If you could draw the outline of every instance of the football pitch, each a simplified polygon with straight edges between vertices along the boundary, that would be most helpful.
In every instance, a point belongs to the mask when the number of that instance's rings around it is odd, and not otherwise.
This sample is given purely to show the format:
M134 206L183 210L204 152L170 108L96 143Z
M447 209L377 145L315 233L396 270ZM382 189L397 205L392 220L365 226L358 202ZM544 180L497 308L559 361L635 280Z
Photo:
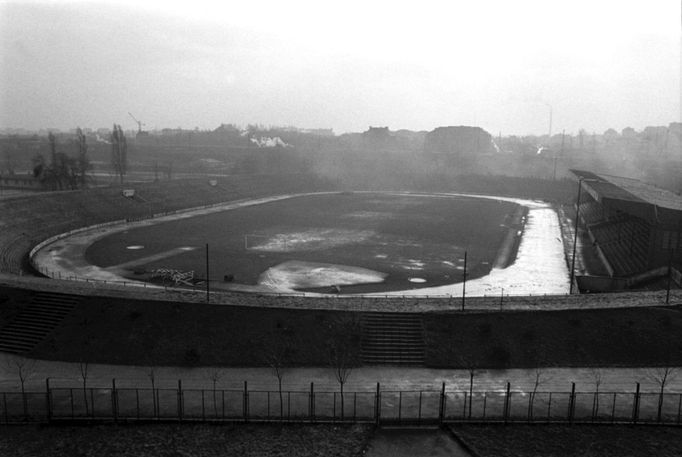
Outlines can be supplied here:
M211 284L224 289L279 292L302 291L329 292L335 285L343 293L369 293L431 287L462 282L466 263L466 280L487 275L496 262L513 261L514 250L504 244L519 227L519 205L510 202L455 196L437 196L348 193L303 196L129 229L97 240L86 251L87 262L134 280L160 281L154 272L173 271L182 274L191 272L194 284L206 279L207 261Z

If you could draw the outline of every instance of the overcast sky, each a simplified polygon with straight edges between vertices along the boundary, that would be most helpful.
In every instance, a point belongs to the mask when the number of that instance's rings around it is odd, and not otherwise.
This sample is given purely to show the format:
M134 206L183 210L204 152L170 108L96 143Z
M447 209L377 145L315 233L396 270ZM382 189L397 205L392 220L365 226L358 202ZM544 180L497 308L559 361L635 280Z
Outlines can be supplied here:
M553 116L553 133L631 128L680 122L681 16L679 0L497 1L304 1L144 2L140 1L10 2L0 0L0 127L47 128L106 127L119 122L126 130L137 127L127 112L131 112L150 129L169 127L213 129L222 123L288 125L309 128L333 128L335 132L364 131L371 125L426 131L444 125L479 125L493 134L548 133L550 112Z

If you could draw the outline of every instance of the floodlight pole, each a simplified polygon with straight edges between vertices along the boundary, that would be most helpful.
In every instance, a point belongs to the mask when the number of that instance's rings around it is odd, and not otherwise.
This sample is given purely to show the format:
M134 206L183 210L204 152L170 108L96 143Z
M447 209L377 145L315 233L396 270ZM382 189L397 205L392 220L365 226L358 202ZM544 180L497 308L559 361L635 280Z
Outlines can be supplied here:
M553 173L553 181L556 181L556 177L557 159L557 155L556 150L554 154ZM565 131L566 130L562 131L562 138L560 154L563 156L564 145L565 137Z
M670 292L671 287L672 271L672 263L674 251L674 249L670 249L670 252L668 266L667 291L666 289L666 304L669 304Z
M572 253L571 270L569 290L569 294L573 294L573 288L575 276L575 265L576 251L578 236L579 221L580 217L579 211L581 194L582 182L584 178L579 178L578 185L578 193L576 207L576 212L574 230L574 239Z
M210 301L209 294L210 290L209 281L209 246L207 242L205 248L206 270L206 302L209 303Z
M462 311L464 311L465 305L465 293L466 287L467 267L467 252L465 249L464 257L464 261L463 280L462 301L462 308L461 306Z

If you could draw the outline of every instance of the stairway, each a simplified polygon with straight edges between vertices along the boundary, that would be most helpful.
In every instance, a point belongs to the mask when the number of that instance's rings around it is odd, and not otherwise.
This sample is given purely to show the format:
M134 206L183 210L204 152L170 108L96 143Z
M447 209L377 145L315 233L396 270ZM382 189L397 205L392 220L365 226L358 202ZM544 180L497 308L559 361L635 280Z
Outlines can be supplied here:
M420 314L397 313L363 313L361 319L362 336L361 341L361 354L363 363L371 365L378 364L423 365L425 348L423 322Z
M30 302L11 322L0 330L0 351L18 354L29 351L46 338L76 306L81 300L80 296L62 294L47 292L36 292Z

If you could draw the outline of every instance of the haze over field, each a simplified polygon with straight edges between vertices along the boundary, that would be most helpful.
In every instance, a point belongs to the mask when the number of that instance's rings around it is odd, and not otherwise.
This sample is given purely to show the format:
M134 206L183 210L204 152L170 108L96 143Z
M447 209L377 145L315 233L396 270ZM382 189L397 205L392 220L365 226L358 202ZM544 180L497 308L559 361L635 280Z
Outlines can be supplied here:
M315 2L311 1L195 2L0 2L0 127L36 129L110 126L114 121L131 129L137 127L127 113L135 113L149 129L169 127L212 129L222 123L280 125L334 129L337 133L366 130L368 125L387 125L394 129L429 130L442 125L478 125L490 132L507 134L548 133L551 110L555 132L597 131L663 125L680 119L680 2L648 2L643 0L554 2L489 0L480 2Z

